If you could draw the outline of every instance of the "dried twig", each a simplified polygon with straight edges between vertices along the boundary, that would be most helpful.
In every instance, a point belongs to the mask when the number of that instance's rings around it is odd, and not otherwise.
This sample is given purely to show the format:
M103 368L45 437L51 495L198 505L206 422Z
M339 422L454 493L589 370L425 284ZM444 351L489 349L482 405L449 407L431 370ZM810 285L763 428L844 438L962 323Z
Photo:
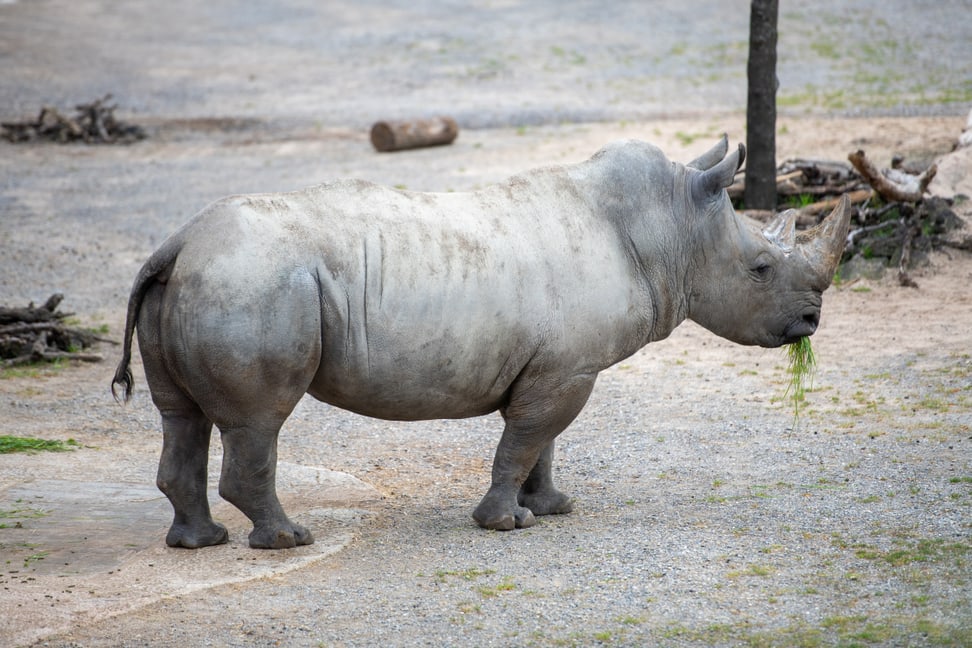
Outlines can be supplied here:
M902 240L900 257L898 267L898 280L900 285L906 287L918 288L918 284L908 274L907 269L910 264L911 251L916 228L913 223L906 222L904 234Z

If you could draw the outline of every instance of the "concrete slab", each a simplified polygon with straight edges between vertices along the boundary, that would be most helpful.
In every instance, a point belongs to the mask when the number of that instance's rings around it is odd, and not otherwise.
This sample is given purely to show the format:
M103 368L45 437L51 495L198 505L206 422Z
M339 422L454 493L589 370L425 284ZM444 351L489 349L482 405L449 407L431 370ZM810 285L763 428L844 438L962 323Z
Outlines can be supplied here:
M130 611L164 598L217 586L285 573L320 560L343 549L353 537L354 528L367 514L356 506L381 496L370 486L344 473L290 464L280 464L280 482L292 496L286 504L292 515L314 531L316 541L313 545L275 552L252 550L246 545L250 522L226 502L212 501L214 514L231 531L229 544L195 551L171 549L164 545L164 535L172 516L168 501L152 486L134 483L30 477L0 492L0 636L6 645L20 645L81 623Z

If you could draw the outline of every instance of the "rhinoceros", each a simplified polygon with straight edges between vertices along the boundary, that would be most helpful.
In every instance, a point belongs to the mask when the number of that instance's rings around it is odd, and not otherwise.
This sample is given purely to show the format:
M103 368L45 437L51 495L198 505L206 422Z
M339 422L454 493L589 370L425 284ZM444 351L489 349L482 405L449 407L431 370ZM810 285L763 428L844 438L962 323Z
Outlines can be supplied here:
M380 419L407 420L474 417L498 410L506 423L493 462L491 485L472 515L480 527L503 530L534 525L537 516L570 512L572 500L553 485L554 440L582 410L600 372L668 334L686 318L735 343L776 347L815 333L823 294L843 253L850 208L844 199L817 228L797 234L791 212L762 229L736 214L725 191L746 155L742 145L730 153L726 137L689 165L671 162L656 146L633 140L610 144L582 163L532 170L470 194L400 191L363 181L339 180L296 192L232 196L209 205L165 241L138 272L129 299L122 357L112 383L132 395L131 344L136 326L148 387L162 418L163 445L156 483L175 508L167 545L193 548L227 542L227 528L213 520L206 495L208 451L213 424L219 428L224 450L218 493L253 521L249 544L259 548L286 548L313 542L311 531L287 518L275 492L278 431L305 393L334 406Z

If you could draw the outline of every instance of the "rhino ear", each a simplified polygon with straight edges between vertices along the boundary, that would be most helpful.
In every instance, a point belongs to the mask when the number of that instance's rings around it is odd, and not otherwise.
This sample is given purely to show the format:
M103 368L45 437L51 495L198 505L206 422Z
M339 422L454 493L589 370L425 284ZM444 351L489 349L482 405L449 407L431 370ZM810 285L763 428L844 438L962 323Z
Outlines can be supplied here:
M695 188L698 197L703 198L712 197L731 185L735 174L741 166L745 158L745 147L740 143L737 150L732 152L719 162L701 173L696 180Z
M718 143L705 153L689 162L686 166L703 171L710 169L725 158L728 150L728 135L724 134Z
M795 230L797 211L790 209L779 215L763 229L763 235L769 241L777 245L785 252L790 252L793 248L796 242L796 230Z

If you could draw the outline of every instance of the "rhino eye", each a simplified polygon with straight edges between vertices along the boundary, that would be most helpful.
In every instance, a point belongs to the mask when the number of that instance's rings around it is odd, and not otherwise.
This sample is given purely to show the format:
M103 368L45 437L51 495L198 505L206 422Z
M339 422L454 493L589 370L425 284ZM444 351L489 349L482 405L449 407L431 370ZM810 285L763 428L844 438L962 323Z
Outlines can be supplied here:
M766 263L759 263L752 268L752 273L757 280L765 281L771 278L772 274L772 266Z

